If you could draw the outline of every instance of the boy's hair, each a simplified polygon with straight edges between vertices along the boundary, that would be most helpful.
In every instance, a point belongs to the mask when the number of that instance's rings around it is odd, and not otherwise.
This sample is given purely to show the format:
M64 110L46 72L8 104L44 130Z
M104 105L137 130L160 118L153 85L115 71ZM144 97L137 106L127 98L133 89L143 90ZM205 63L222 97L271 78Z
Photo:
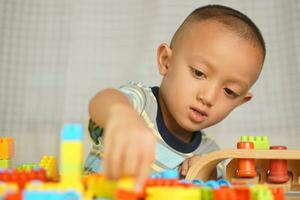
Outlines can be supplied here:
M213 20L218 22L224 25L224 26L238 34L242 38L251 41L255 46L260 48L262 52L263 60L264 60L266 52L265 43L262 35L260 31L256 25L247 16L240 12L231 8L225 6L219 5L209 5L202 7L198 8L191 13L185 20L177 30L174 35L172 39L170 44L171 48L182 35L187 27L189 27L189 24L206 20Z

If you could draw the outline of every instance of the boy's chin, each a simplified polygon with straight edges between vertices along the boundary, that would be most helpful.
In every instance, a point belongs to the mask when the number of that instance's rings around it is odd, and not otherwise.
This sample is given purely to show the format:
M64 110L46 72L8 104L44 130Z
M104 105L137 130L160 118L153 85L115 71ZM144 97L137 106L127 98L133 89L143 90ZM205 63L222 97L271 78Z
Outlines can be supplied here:
M202 125L196 124L190 122L185 124L184 125L183 123L182 128L189 132L195 132L203 129L205 128L207 128Z

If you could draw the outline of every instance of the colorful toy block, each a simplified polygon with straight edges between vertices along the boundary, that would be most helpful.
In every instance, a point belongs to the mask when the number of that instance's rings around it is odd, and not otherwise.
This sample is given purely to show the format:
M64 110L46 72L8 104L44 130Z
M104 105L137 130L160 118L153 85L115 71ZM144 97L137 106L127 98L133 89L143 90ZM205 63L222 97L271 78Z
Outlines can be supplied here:
M9 159L0 159L0 169L7 169L11 167L11 160Z
M40 167L46 170L46 174L48 178L54 181L58 181L59 177L59 173L58 171L56 158L53 156L43 156L39 164Z
M65 125L62 131L61 138L62 139L61 146L61 181L67 183L80 182L82 178L83 160L83 146L82 142L83 134L83 129L81 125L79 124L68 124L66 125Z
M13 138L7 137L3 137L5 138L0 138L0 159L9 159L13 158L14 154L14 142Z
M114 191L116 190L117 186L117 182L115 181L107 180L103 175L99 174L93 174L85 177L85 182L89 192L94 196L98 198L113 198L114 196Z
M164 200L168 200L170 199L175 200L181 200L186 199L193 200L197 200L201 199L201 191L197 188L193 188L175 187L149 187L146 192L147 196L147 200L159 200L157 199Z
M259 149L264 150L262 149L266 150L269 149L269 140L267 136L241 136L240 141L245 142L253 142L254 144L254 149L259 150Z
M23 164L16 167L17 170L22 171L30 171L34 169L39 169L40 168L39 164L35 163L31 164Z
M0 181L5 182L11 183L12 182L18 184L19 188L24 188L25 184L31 181L36 180L44 182L48 181L47 176L46 178L46 173L44 169L37 169L39 170L26 171L12 170L0 171Z
M255 185L251 187L252 199L253 200L273 200L273 196L272 192L267 186L259 185Z

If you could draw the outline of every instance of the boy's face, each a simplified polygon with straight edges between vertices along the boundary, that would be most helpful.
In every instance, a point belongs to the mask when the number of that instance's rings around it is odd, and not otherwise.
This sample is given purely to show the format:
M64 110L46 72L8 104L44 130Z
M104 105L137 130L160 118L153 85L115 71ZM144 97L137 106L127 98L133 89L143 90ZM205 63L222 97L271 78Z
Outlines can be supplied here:
M208 20L191 24L189 29L179 41L170 49L168 45L162 44L158 50L158 57L159 71L164 76L160 87L160 103L166 125L173 132L180 132L184 131L189 132L199 130L210 126L222 120L237 106L251 99L252 95L248 92L250 88L256 80L260 72L263 61L261 51L249 41L242 38L232 31L217 22Z

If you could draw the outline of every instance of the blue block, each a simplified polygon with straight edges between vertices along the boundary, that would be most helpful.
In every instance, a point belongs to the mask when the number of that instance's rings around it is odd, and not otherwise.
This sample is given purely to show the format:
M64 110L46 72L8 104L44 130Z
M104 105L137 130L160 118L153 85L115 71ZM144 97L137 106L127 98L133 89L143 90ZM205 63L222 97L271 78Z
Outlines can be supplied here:
M194 179L193 178L192 183L196 185L204 186L205 184L202 180L198 179Z
M216 182L218 181L210 180L206 182L205 182L204 186L209 187L214 189L218 189L219 188L219 184Z
M178 170L164 170L166 171L162 171L161 174L162 178L169 179L177 179L179 178L179 174Z
M74 141L78 141L83 139L83 128L81 124L68 124L64 125L61 135L61 139L64 140Z
M220 185L218 186L231 186L231 183L225 179L221 179L216 182Z

